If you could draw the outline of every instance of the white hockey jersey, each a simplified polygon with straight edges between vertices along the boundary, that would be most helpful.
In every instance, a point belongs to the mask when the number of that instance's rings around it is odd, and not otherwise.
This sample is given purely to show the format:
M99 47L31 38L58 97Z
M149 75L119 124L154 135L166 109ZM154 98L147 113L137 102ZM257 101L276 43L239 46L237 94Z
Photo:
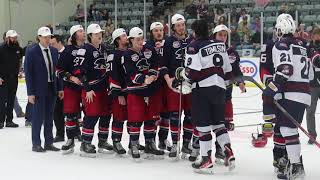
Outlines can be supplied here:
M185 66L188 71L188 76L192 81L192 88L194 88L198 85L200 87L204 87L217 86L226 89L225 82L228 78L226 74L232 71L232 67L230 63L229 57L227 53L227 49L224 43L211 40L195 40L188 46L186 55Z
M290 100L302 103L310 106L311 101L309 80L313 79L314 72L309 58L307 52L307 48L305 47L303 42L299 39L291 37L287 38L283 38L275 44L272 50L272 56L275 70L274 79L278 84L279 82L281 86L280 88L284 94L284 98ZM278 82L278 76L287 81L281 82L283 81Z

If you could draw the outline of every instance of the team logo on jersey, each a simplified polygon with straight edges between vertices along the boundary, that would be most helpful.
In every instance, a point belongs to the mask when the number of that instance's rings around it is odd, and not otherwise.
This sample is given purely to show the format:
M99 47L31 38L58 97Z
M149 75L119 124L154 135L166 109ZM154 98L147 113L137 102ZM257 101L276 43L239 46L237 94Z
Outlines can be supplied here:
M173 41L173 47L175 48L179 48L181 46L179 41L175 41L174 43Z
M147 61L148 60L144 58L140 60L136 63L137 68L138 66L139 71L144 71L149 69L150 65L151 64Z
M135 54L131 55L132 62L133 61L135 62L139 60L139 56L136 54Z
M192 58L190 56L187 60L187 66L190 66L192 63Z
M96 58L99 56L99 52L97 51L93 51L93 57Z
M111 54L107 56L107 62L113 61L114 57L114 54Z
M148 49L145 49L144 54L144 56L148 59L150 59L152 55L152 51Z
M74 50L71 52L72 56L76 56L78 51L79 50Z
M94 64L94 68L97 69L103 70L107 68L106 67L105 59L101 58L97 58L99 59L95 60Z

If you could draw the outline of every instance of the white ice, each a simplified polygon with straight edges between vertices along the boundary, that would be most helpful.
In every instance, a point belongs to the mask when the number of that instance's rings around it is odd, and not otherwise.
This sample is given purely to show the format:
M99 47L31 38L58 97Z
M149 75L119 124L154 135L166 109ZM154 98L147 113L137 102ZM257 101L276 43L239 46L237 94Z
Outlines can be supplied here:
M24 118L16 119L13 120L21 126L16 129L11 129L5 128L0 131L0 180L26 179L39 180L78 180L101 179L116 179L123 180L127 179L136 180L169 180L173 179L188 180L200 179L231 180L269 180L276 179L273 171L272 160L272 150L273 146L272 139L269 139L267 146L263 148L254 148L251 144L251 133L256 132L256 127L235 128L235 131L230 133L232 144L236 159L236 169L230 173L225 167L215 166L215 175L205 175L195 174L191 167L191 163L185 160L181 160L178 162L172 162L166 158L163 160L144 160L140 163L135 163L129 158L119 158L114 155L101 155L97 158L93 159L85 158L79 156L79 151L80 143L77 143L75 153L71 155L63 155L59 152L35 153L31 151L31 129L24 127ZM233 101L235 114L234 121L236 125L243 125L248 124L261 123L262 113L240 114L246 112L262 111L261 98L261 92L256 88L248 88L247 94L241 94L239 90L235 88ZM300 134L305 168L308 180L320 180L320 149L315 146L307 145L308 138L301 132ZM18 98L23 108L27 102L25 84L19 84L18 94ZM123 144L127 149L128 139L128 135L124 134ZM317 112L316 119L319 123L319 115ZM63 143L57 143L56 146L61 147ZM93 143L97 144L96 135ZM306 127L305 120L302 127ZM317 129L320 134L320 126Z

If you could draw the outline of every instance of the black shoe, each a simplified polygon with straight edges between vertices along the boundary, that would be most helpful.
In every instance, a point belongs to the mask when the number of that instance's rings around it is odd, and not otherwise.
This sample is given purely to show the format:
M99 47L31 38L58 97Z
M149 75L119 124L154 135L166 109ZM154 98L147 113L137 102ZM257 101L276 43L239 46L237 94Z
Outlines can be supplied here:
M56 151L54 152L59 151L60 151L60 149L55 147L52 143L51 145L45 145L44 149L48 151Z
M11 122L7 122L6 125L6 127L12 128L16 128L20 126L19 125L15 123Z
M56 136L54 139L54 143L59 142L64 142L65 140L63 136Z
M32 147L32 151L37 152L46 152L45 148L44 150L40 145L36 145Z
M0 123L0 129L3 129L4 125L4 123Z
M21 113L17 115L17 118L20 118L25 117L25 113L21 112Z

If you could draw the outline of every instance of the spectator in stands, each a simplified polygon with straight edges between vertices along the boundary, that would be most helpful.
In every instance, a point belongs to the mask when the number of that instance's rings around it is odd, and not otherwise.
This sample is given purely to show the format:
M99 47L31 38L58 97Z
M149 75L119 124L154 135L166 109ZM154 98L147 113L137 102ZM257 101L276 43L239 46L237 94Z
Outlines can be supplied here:
M238 27L238 19L237 21L236 17L232 17L231 15L231 22L230 26L233 26L236 30Z
M223 9L224 8L218 7L216 11L215 20L214 19L215 24L219 24L220 17L224 16L225 17L226 16Z
M220 24L226 25L226 17L225 16L221 16L219 19L217 26L218 25L222 25Z
M105 31L105 37L110 37L111 36L113 31L114 31L115 28L111 18L109 18L107 22L103 27L103 28Z
M74 17L74 20L79 22L83 22L84 20L84 10L81 5L82 4L78 4L77 7Z
M210 26L212 27L216 26L215 25L214 21L215 15L214 11L209 11L208 14L207 20Z
M199 18L206 19L208 14L208 2L207 4L206 0L199 0L199 5L197 7L197 11Z
M299 37L307 41L310 41L310 37L309 33L305 31L305 24L302 24L302 22L299 26L298 31L296 35L296 37Z
M102 16L102 20L108 21L109 17L109 13L107 9L104 9L101 14Z
M282 5L281 3L280 9L278 13L279 15L285 13L287 13L287 7L285 3L283 3Z
M250 23L250 15L248 14L246 9L244 8L242 8L240 12L239 24L242 22L245 17L246 17L247 22Z
M237 8L236 7L232 7L231 14L230 12L231 19L234 18L236 19L236 23L237 21L238 23L240 16L239 12L237 12Z
M193 0L191 4L190 2L190 5L186 6L185 11L190 17L188 18L197 18L197 7L196 3L197 4L195 0Z
M252 34L251 40L251 44L252 42L254 47L259 47L260 45L261 39L260 34L261 36L261 24L260 17L256 16L255 19L255 20L251 25L250 29Z
M230 27L231 33L231 37L230 35L231 39L231 45L235 48L236 46L240 44L240 37L237 31L237 28L233 26Z
M296 7L295 3L290 3L287 10L288 14L289 14L293 17L295 17L296 11L297 10Z
M250 37L250 33L248 21L247 16L243 16L243 20L239 23L238 30L237 30L239 34L241 42L248 42L248 41Z
M259 32L260 34L261 30L261 24L260 17L256 16L255 19L255 21L251 24L251 28L250 28L253 33L258 33Z

